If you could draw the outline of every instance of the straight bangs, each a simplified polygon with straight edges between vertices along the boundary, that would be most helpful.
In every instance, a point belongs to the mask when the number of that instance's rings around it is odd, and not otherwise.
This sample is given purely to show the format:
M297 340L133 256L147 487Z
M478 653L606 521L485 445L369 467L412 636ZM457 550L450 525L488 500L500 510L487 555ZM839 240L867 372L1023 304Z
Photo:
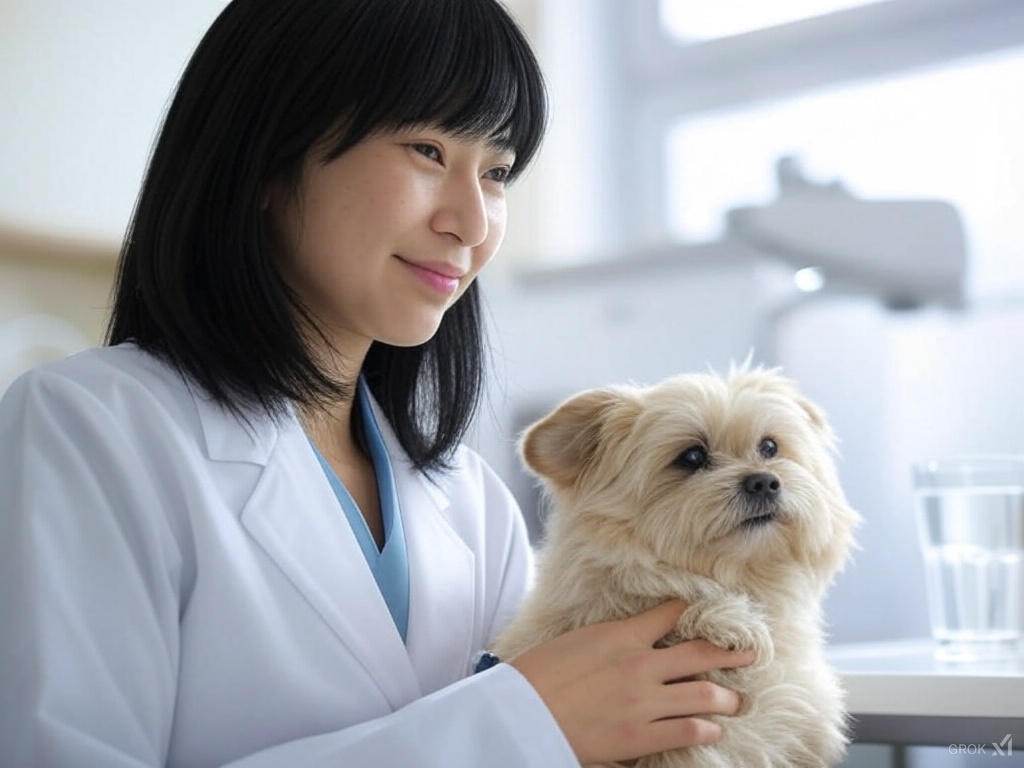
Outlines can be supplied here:
M509 178L513 179L523 172L537 152L546 127L547 105L542 73L524 34L500 4L473 0L402 0L379 4L374 26L381 38L375 47L381 54L370 59L374 67L348 82L359 83L363 92L354 109L348 111L337 134L328 141L327 159L333 159L372 132L421 125L435 125L462 138L486 139L515 154L516 159ZM391 24L381 23L380 14L392 15Z

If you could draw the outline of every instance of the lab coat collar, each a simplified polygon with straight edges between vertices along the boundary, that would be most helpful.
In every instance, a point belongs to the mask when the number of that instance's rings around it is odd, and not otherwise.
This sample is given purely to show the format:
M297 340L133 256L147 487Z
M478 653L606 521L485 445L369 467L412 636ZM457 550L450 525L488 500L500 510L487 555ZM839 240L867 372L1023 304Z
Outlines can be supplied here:
M406 644L402 641L348 522L337 508L337 501L293 410L277 420L253 417L246 426L211 400L195 396L210 460L253 463L265 467L241 513L241 524L374 679L395 709L461 676L472 653L475 593L474 554L446 518L449 500L443 476L436 484L413 468L376 401L371 404L391 459L407 543L410 578L410 610ZM294 497L295 488L305 489L300 500Z
M190 384L201 424L208 457L214 461L234 461L266 465L276 444L279 432L278 425L267 415L253 411L244 419L229 411L202 391L198 391ZM289 407L286 416L278 417L287 422L295 420L294 410Z
M238 461L266 466L276 445L279 435L297 428L302 431L294 407L289 404L284 413L275 420L263 414L251 413L246 421L231 413L203 393L193 392L202 427L208 456L213 461ZM442 510L448 505L448 497L445 491L443 477L435 483L413 467L385 415L376 400L371 395L371 406L394 468L408 478L415 478L417 490L431 500L433 506Z

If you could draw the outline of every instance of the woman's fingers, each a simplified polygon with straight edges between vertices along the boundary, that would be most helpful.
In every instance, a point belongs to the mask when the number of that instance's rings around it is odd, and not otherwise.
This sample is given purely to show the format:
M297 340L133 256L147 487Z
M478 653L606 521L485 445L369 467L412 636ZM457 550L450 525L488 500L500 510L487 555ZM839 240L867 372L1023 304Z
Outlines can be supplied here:
M655 642L672 631L685 604L672 600L632 618L584 627L530 649L510 662L531 682L550 709L583 764L627 760L661 751L716 741L722 728L704 716L736 714L742 703L738 693L708 681L692 679L709 671L748 664L754 659L751 652L727 652L704 641L690 641L666 648L653 648Z
M621 625L624 630L634 633L637 640L649 647L674 630L686 605L682 600L670 600L622 621Z
M658 721L650 725L650 733L648 746L654 745L653 753L678 748L680 744L691 746L716 743L722 736L722 726L709 720L697 717L686 717Z
M664 648L660 659L663 663L663 670L659 671L664 682L681 679L707 673L712 670L746 666L754 661L753 650L730 651L722 649L704 640L692 640ZM675 629L682 612L687 604L681 600L671 600L620 622L623 630L633 633L639 643L646 647L650 647Z
M645 717L652 722L676 718L705 715L736 715L740 710L743 703L742 697L735 691L707 680L691 680L682 682L664 685L652 695Z
M656 650L655 655L657 662L654 673L663 682L678 681L705 674L713 670L734 668L749 665L755 660L753 650L730 651L720 648L704 640L691 640Z
M730 651L720 648L704 640L691 640L658 649L657 664L651 668L655 675L662 682L676 681L703 674L716 669L726 669L749 665L755 660L753 650ZM623 621L610 623L620 625L623 631L631 633L636 639L637 647L648 648L673 631L686 604L680 600L671 600Z

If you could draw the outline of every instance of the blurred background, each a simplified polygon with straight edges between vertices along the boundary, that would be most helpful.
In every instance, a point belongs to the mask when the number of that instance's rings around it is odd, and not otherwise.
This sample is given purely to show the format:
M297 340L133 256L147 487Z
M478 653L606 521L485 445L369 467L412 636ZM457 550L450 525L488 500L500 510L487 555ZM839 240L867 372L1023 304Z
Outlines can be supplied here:
M648 383L684 371L718 369L745 358L780 367L826 410L841 440L840 473L851 502L865 517L860 550L827 599L827 613L835 643L927 636L923 573L914 526L909 464L920 459L965 452L1024 452L1024 3L1013 0L510 0L533 40L548 77L553 112L549 135L537 166L510 191L510 229L501 255L484 278L496 375L472 440L519 496L535 537L543 527L534 484L519 468L514 439L522 428L573 391L612 382ZM224 1L2 0L0 4L0 391L28 366L100 342L116 255L165 106L187 57ZM903 764L931 767L974 764L937 748L911 750ZM888 755L856 748L849 765L888 765Z

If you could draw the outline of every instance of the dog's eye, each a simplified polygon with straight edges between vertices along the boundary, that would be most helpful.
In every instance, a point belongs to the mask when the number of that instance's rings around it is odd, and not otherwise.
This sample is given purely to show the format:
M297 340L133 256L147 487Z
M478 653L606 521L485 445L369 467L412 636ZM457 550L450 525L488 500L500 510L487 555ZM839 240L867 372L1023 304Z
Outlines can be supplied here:
M707 450L702 446L697 445L688 448L678 455L674 461L674 465L687 470L698 470L708 466L710 462Z
M778 444L773 438L764 438L759 445L759 453L765 458L772 458L776 456L778 452Z

